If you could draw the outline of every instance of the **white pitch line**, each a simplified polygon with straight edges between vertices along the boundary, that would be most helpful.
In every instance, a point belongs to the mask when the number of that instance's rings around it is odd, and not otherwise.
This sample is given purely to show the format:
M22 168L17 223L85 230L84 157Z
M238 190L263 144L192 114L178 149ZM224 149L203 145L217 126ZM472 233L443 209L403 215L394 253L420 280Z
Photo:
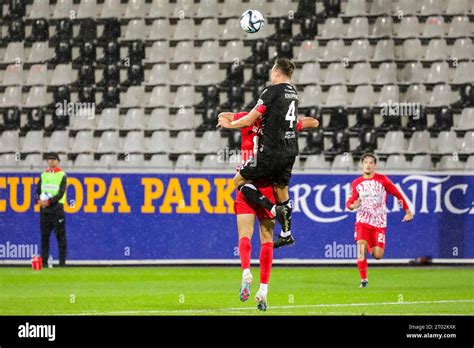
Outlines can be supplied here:
M206 313L236 311L242 311L255 310L255 307L235 307L237 308L215 309L194 309L172 310L143 310L121 311L99 312L95 311L79 313L61 314L54 314L57 315L70 315L74 316L93 315L122 315L145 314L189 314L193 313L197 314L202 313ZM308 308L344 307L374 306L397 305L437 304L452 303L474 303L474 299L466 299L464 300L446 300L424 301L398 302L382 302L360 303L321 304L307 305L270 306L269 307L270 310L275 309L285 309Z

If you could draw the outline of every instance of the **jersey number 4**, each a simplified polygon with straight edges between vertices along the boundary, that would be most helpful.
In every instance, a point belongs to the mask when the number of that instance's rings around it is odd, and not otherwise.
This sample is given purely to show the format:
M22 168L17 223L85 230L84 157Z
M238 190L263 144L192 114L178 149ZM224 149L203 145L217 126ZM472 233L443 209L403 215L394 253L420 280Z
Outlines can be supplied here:
M289 121L290 123L290 128L293 129L293 123L294 123L296 119L295 112L295 101L292 101L290 105L289 106L288 111L286 115L285 120Z

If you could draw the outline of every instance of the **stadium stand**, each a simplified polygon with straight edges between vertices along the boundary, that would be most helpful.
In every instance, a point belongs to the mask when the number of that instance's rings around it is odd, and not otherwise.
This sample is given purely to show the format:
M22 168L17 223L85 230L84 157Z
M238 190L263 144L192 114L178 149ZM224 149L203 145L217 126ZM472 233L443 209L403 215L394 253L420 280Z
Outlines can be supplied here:
M215 131L216 116L221 111L251 110L268 79L268 70L275 57L292 57L297 65L294 82L300 92L300 114L315 117L322 122L322 130L301 133L299 166L305 170L352 170L363 151L377 151L386 169L438 170L473 170L474 94L474 65L473 61L474 9L470 0L434 0L350 0L338 2L280 0L252 0L245 2L230 0L171 1L166 0L1 0L0 43L0 154L1 167L19 168L18 158L22 168L42 167L41 158L47 151L57 151L68 157L64 164L70 168L195 168L212 169L227 168L218 159L217 153L224 147L237 148L233 133ZM257 34L244 34L239 25L239 16L245 8L258 8L266 17L266 26ZM397 107L408 107L402 113L390 114Z

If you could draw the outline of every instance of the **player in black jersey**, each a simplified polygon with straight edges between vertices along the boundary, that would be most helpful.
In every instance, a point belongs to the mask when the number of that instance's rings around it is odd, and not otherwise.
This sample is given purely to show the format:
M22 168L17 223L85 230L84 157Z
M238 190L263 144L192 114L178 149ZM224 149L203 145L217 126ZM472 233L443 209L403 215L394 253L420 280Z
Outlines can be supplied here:
M262 134L259 140L258 152L237 173L234 178L234 184L244 195L246 200L271 211L282 226L282 232L274 244L275 248L295 243L291 231L291 205L288 188L295 159L298 154L298 147L296 127L297 123L298 97L297 91L291 83L291 77L295 68L294 63L284 58L277 58L271 72L271 81L272 85L264 89L261 94L256 106L244 117L232 122L219 118L219 125L224 128L236 129L253 125L261 116L262 120ZM276 206L253 185L252 181L269 177L274 184L276 198L280 203Z

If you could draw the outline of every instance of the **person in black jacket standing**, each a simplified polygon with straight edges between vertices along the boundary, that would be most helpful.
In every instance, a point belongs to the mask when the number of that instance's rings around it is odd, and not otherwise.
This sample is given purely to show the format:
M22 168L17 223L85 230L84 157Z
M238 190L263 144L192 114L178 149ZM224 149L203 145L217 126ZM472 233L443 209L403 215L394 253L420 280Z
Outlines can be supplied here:
M52 153L47 156L48 167L42 174L36 189L36 199L40 206L41 238L41 252L43 267L47 266L49 256L50 240L51 233L54 229L57 238L59 250L59 266L65 266L67 251L64 205L66 197L67 176L59 166L60 159L57 153Z

